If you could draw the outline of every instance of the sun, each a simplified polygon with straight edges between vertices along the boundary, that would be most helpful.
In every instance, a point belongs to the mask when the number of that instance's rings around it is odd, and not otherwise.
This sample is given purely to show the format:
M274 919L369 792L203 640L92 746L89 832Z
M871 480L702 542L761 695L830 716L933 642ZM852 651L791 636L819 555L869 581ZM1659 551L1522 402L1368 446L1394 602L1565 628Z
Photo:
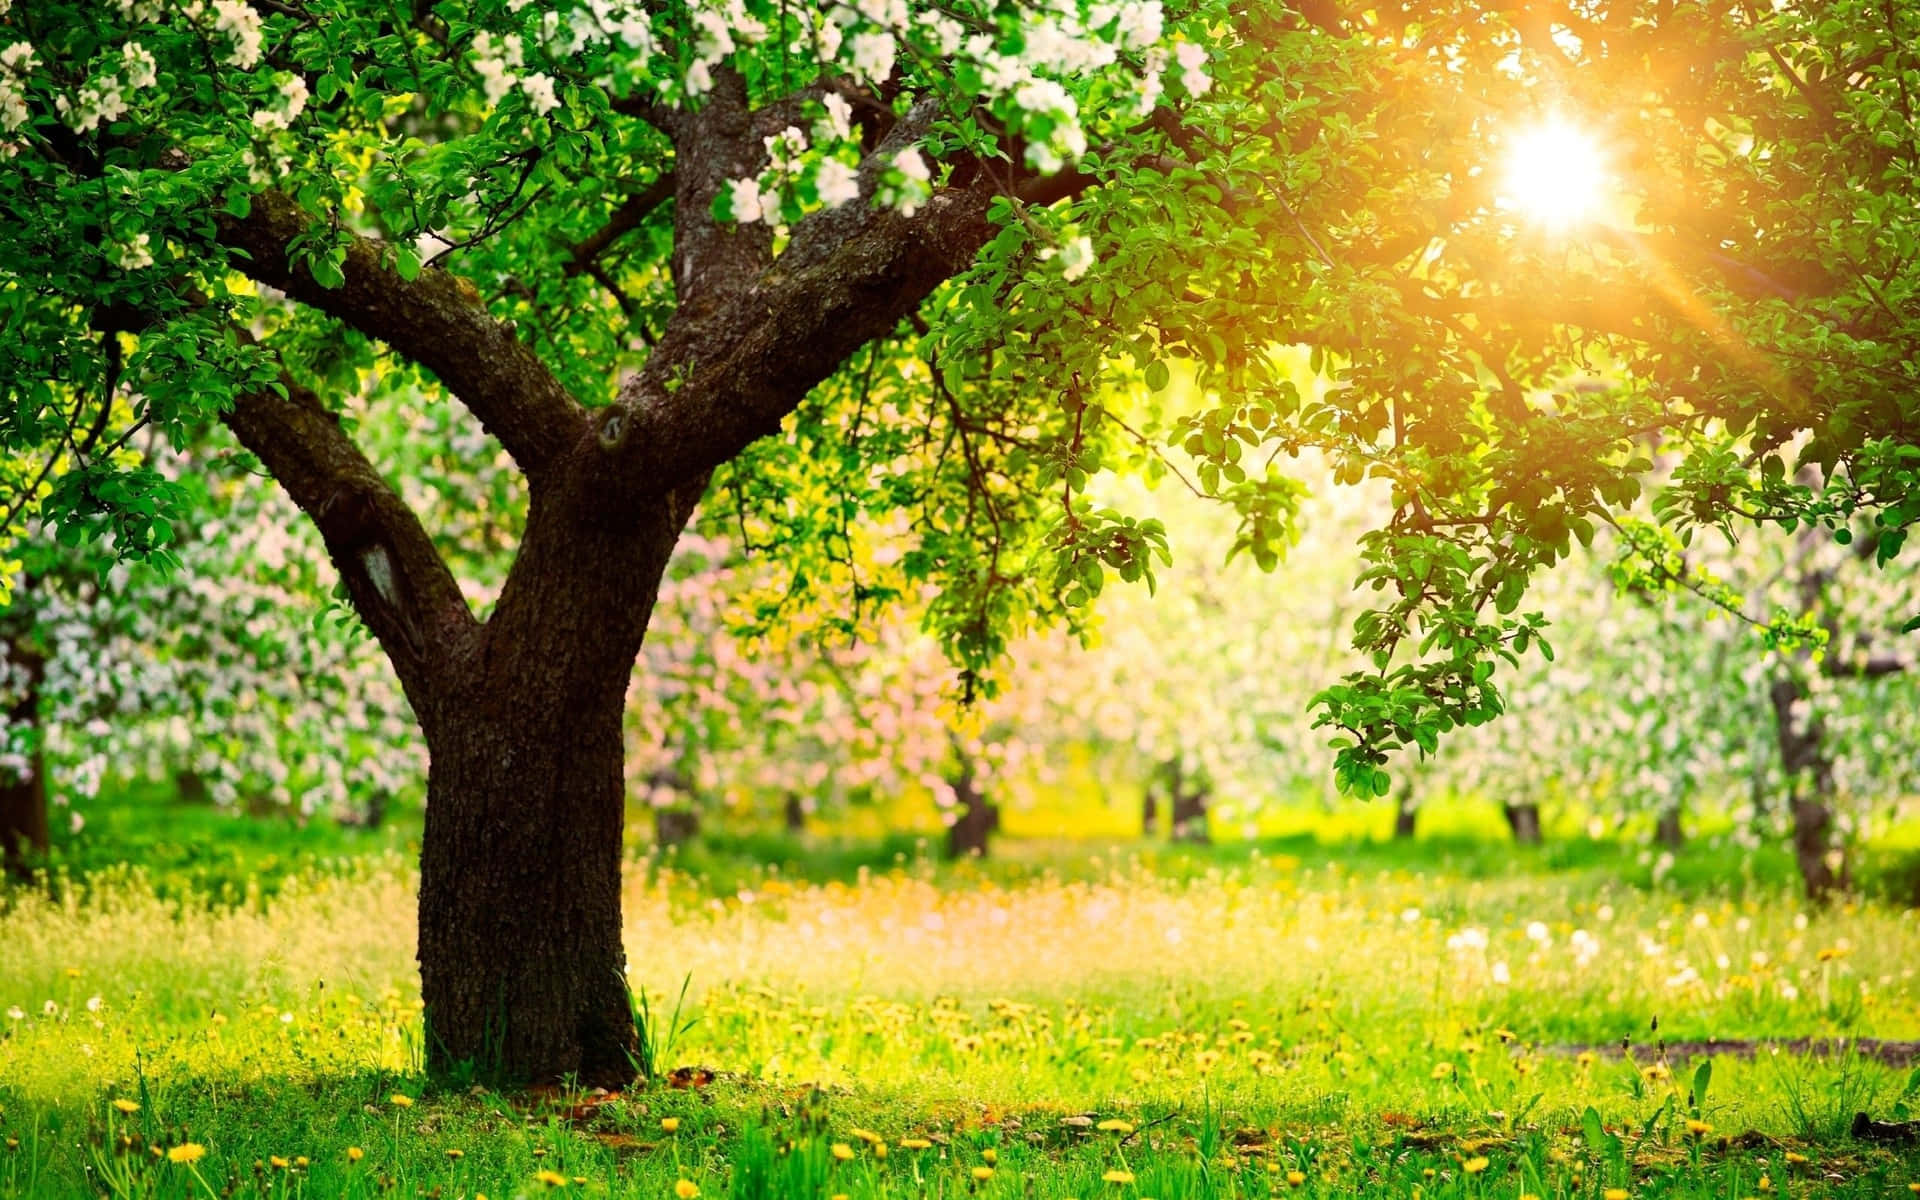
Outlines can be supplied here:
M1500 202L1533 222L1554 231L1565 231L1590 220L1599 209L1608 180L1607 157L1602 147L1588 132L1557 116L1522 131L1513 138L1505 158Z

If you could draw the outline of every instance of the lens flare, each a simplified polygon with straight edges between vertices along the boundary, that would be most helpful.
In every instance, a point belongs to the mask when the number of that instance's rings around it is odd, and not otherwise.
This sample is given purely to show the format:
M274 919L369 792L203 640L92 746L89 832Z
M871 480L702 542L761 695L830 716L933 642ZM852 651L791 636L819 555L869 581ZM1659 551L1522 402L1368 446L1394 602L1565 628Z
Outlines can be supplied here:
M1606 156L1598 142L1582 129L1558 117L1515 135L1507 152L1500 202L1532 222L1554 231L1566 231L1591 219L1599 208L1608 180Z

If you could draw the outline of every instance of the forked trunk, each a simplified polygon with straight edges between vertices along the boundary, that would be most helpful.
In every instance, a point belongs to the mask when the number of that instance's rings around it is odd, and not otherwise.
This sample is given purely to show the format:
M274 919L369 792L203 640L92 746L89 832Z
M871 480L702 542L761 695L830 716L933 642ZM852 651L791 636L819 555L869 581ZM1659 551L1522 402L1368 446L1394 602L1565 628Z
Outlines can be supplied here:
M1539 806L1532 802L1503 804L1503 811L1515 842L1526 845L1536 845L1542 842L1542 829Z
M684 511L662 511L648 529L607 530L542 509L537 498L519 560L470 669L420 709L431 753L419 901L419 951L430 1070L506 1081L571 1079L583 1085L619 1087L638 1073L636 1034L625 976L620 893L625 803L623 714L631 671Z

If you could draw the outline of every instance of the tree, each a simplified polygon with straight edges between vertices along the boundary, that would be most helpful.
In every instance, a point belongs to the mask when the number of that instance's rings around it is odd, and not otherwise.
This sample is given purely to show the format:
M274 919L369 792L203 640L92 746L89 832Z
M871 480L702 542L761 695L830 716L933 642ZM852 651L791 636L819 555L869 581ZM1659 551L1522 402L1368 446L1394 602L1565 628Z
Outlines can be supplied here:
M1241 549L1271 566L1292 492L1274 456L1319 446L1341 480L1388 479L1394 514L1364 542L1380 601L1356 631L1376 667L1322 693L1344 787L1384 794L1388 754L1496 715L1498 666L1537 645L1545 617L1517 610L1529 578L1638 493L1650 436L1683 453L1665 514L1677 528L1739 516L1820 525L1872 519L1890 556L1914 515L1910 331L1897 306L1913 267L1911 123L1899 101L1915 41L1858 0L1808 13L1627 4L1562 12L1449 2L1354 11L1203 0L1165 20L1160 4L778 6L771 3L385 6L352 0L99 5L31 0L2 16L0 124L10 168L0 180L5 449L63 467L15 472L64 537L108 537L119 554L165 557L175 494L152 468L118 461L130 422L182 434L215 414L315 523L353 604L391 661L430 751L419 955L432 1065L615 1082L634 1070L619 914L623 699L673 547L691 518L777 530L755 544L792 565L796 593L839 597L852 614L887 599L846 564L844 530L904 509L919 539L901 570L938 591L928 620L970 692L984 692L1013 632L1082 611L1109 577L1140 581L1168 551L1162 526L1091 502L1090 476L1152 461L1155 439L1099 397L1166 384L1170 361L1189 360L1210 403L1167 430L1200 459L1198 483L1242 514ZM419 385L436 413L457 401L510 458L525 489L490 514L504 566L497 594L472 592L340 408L350 393L397 405ZM1669 200L1573 247L1516 219L1487 168L1547 99L1613 119L1625 198ZM1296 341L1342 386L1304 399L1270 351ZM1582 390L1569 368L1598 355L1621 362L1618 387ZM1821 489L1798 484L1794 455L1824 467Z

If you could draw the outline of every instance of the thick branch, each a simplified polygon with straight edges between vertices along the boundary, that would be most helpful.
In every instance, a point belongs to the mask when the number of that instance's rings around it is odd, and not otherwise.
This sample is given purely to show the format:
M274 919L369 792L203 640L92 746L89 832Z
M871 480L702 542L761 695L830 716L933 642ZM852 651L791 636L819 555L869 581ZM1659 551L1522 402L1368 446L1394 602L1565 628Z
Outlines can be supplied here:
M241 394L223 419L241 443L258 457L294 501L315 522L360 614L388 653L416 711L427 717L443 691L436 686L448 668L469 656L481 630L456 582L419 521L313 393L283 376L286 398L268 389Z
M587 416L530 348L519 342L510 327L494 320L469 286L444 270L428 269L409 282L387 265L389 247L374 238L350 237L342 287L323 288L304 267L295 268L289 247L310 228L313 219L285 194L267 191L255 197L248 217L220 217L220 240L246 256L237 264L243 272L339 319L435 374L476 416L532 478L577 444Z
M673 175L667 171L644 189L630 195L613 212L603 226L571 248L565 270L567 274L591 273L596 259L621 237L639 227L656 210L674 195L675 183Z

